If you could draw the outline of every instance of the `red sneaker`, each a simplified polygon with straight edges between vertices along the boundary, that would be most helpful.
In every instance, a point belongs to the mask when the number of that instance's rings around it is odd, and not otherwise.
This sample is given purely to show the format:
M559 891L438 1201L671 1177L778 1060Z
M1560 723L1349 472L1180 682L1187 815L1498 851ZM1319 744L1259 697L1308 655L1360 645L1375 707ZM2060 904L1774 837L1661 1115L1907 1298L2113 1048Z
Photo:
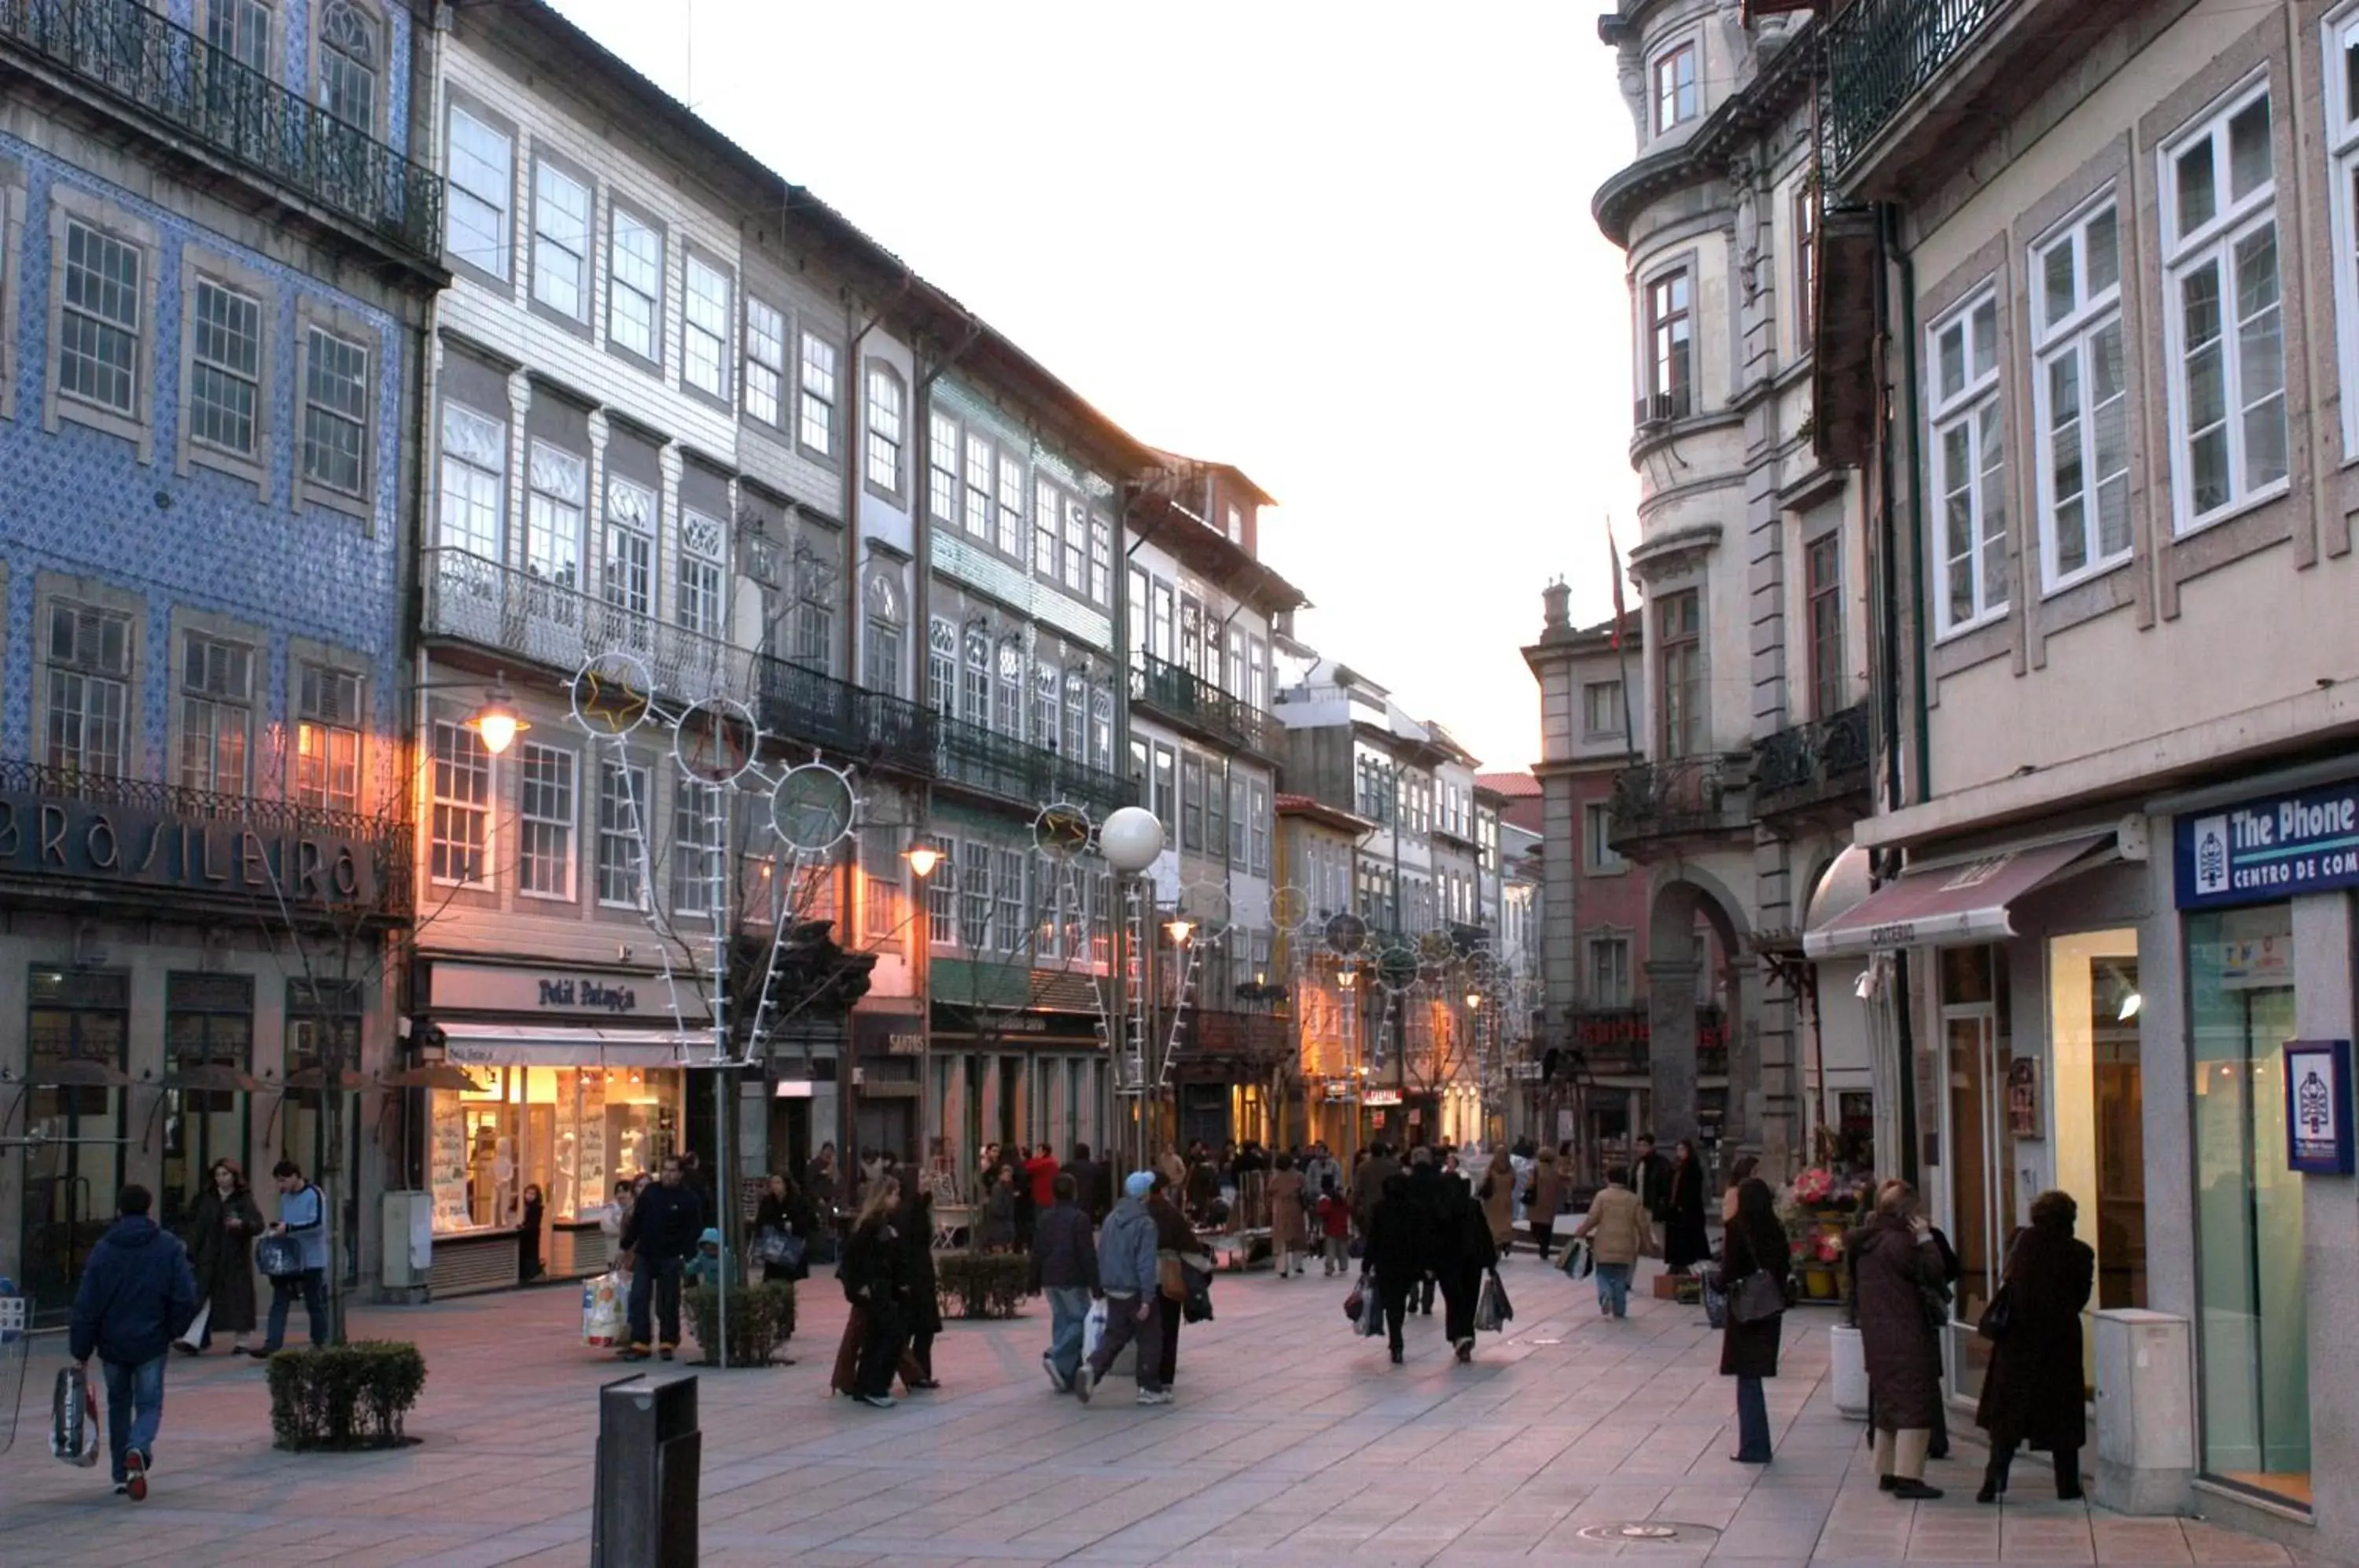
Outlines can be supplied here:
M136 1448L127 1451L125 1457L125 1489L127 1497L134 1502L145 1501L148 1488L147 1463L145 1455Z

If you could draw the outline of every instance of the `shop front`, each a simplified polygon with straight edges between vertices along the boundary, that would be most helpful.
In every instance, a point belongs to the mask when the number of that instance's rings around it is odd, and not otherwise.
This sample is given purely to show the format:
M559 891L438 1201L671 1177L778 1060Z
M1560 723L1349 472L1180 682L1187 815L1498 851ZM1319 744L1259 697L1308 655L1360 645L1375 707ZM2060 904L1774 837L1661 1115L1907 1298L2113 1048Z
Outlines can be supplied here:
M437 1297L514 1286L534 1268L560 1279L599 1273L611 1264L612 1241L602 1227L616 1183L658 1171L664 1157L681 1151L688 1062L709 1047L702 1009L675 1018L664 976L626 971L530 968L435 961L426 981L430 1022L421 1029L423 1042L472 1084L429 1090L427 1167L432 1210L431 1290ZM683 1008L694 994L682 985Z
M984 1146L1049 1143L1061 1161L1078 1142L1105 1148L1104 1105L1109 1088L1100 1017L1093 1011L1040 1008L1014 1012L934 1003L925 1099L936 1117L928 1147L928 1170L957 1202L971 1202Z

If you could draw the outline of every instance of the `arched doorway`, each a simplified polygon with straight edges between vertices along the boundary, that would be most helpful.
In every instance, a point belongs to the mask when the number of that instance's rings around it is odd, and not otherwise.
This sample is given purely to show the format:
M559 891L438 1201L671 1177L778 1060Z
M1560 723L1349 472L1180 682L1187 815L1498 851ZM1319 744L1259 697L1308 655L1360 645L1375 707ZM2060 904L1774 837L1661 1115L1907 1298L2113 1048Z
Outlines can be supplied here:
M1697 1139L1701 1146L1743 1139L1748 1133L1745 1092L1752 1084L1741 1048L1747 975L1739 962L1747 950L1743 906L1718 879L1691 865L1661 867L1650 890L1647 972L1651 1131L1666 1149L1679 1138Z

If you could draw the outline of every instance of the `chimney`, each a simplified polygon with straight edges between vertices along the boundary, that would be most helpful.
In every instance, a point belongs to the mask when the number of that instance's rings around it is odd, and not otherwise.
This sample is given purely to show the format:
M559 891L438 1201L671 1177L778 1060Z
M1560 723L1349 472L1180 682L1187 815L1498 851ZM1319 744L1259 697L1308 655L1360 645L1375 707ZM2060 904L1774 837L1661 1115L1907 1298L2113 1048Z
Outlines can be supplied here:
M1570 631L1569 607L1570 589L1561 580L1552 581L1543 593L1545 612L1544 631L1549 633Z

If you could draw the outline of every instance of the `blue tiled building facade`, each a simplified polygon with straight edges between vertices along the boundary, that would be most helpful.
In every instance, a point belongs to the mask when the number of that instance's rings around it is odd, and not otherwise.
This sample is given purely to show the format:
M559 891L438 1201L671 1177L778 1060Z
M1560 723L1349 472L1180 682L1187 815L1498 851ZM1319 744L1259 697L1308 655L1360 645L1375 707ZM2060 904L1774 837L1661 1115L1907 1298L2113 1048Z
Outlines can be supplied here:
M415 400L421 329L438 287L439 182L408 160L413 16L398 0L26 0L0 18L0 1268L54 1312L127 1181L148 1185L168 1222L188 1213L217 1160L237 1160L268 1203L267 1171L282 1156L315 1171L337 1200L343 1259L356 1258L385 1173L351 1077L379 1064L392 1030L391 978L408 912L411 769L404 736L404 605L415 523Z

